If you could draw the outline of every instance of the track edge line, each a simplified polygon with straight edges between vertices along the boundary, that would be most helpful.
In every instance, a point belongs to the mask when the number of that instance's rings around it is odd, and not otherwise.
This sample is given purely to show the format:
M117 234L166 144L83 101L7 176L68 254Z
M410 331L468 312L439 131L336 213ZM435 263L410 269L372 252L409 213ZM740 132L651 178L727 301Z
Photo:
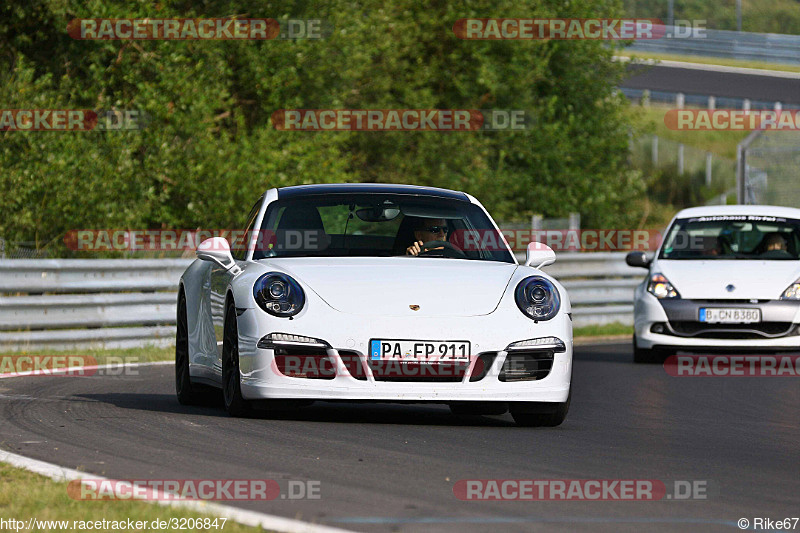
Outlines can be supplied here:
M200 501L184 501L136 500L143 502L178 508L182 508L208 514L214 514L246 526L257 527L280 532L291 533L353 533L352 531L258 512L241 509L223 504ZM0 450L0 462L38 474L59 482L67 482L81 479L85 477L100 480L109 480L109 478L63 467L3 450Z

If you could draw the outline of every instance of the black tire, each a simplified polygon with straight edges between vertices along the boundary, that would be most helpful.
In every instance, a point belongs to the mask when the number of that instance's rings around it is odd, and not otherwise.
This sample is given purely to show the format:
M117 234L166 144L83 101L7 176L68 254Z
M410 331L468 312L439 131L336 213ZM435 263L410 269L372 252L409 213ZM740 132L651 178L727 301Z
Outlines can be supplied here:
M479 402L459 402L449 404L451 413L458 416L473 416L496 415L502 415L508 412L508 404L505 402Z
M556 427L563 423L567 415L571 401L571 397L572 389L571 388L566 402L515 402L510 405L510 411L513 418L518 426L529 427Z
M661 364L670 355L669 351L661 349L651 349L639 348L635 334L633 340L633 357L634 363L641 364Z
M223 338L222 365L222 378L224 406L229 415L236 417L244 417L252 414L252 403L242 398L240 378L238 342L238 329L234 302L230 299L226 307Z
M189 370L189 355L188 328L186 300L182 289L179 295L177 309L177 316L175 360L176 393L179 403L183 405L196 405L201 403L202 397L201 393L198 387L191 382Z

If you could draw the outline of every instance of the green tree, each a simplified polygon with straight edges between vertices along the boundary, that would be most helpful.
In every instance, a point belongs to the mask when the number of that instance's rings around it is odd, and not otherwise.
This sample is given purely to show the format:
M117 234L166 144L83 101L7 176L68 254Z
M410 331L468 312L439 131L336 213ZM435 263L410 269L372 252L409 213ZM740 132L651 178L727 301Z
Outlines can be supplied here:
M615 49L599 41L465 41L452 34L453 22L463 17L608 17L620 14L616 1L523 2L476 0L462 5L436 0L423 4L412 0L303 2L218 1L157 3L63 0L11 0L0 7L0 100L3 109L140 109L151 118L145 129L138 132L0 132L1 237L57 247L69 229L237 227L253 201L265 188L303 183L369 181L413 183L461 189L476 195L498 219L525 219L535 212L554 217L578 210L592 227L631 224L639 216L632 206L642 193L641 179L627 167L626 101L613 91L624 70L610 59ZM224 41L80 41L66 35L66 25L72 18L222 17L322 18L335 28L329 38L320 40ZM287 132L274 129L269 117L275 110L297 108L525 109L535 119L532 129L514 132Z

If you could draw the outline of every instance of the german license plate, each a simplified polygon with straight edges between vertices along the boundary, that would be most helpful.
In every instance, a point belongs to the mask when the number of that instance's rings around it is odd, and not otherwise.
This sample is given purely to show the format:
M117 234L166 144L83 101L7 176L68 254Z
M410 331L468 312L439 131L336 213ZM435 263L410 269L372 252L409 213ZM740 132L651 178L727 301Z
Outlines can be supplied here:
M443 361L458 361L469 360L470 354L470 343L466 341L434 341L412 340L393 340L371 339L370 344L370 360L394 360L430 362Z
M761 321L761 309L727 308L700 308L699 313L699 321L707 323L755 323Z

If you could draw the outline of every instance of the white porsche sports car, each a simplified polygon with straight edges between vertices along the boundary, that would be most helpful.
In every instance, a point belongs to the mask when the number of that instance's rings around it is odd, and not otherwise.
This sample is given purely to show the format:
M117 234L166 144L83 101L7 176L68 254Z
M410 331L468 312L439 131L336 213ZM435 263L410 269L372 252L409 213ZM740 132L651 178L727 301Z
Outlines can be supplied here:
M634 291L634 360L638 362L660 361L675 351L763 350L774 351L800 349L800 210L786 207L741 205L696 207L680 211L671 222L661 246L651 261L641 252L630 252L625 259L628 265L649 268L648 276Z
M304 185L268 190L254 205L247 219L245 245L230 247L226 239L217 237L201 242L196 259L182 275L179 286L176 349L176 388L179 401L186 404L202 399L209 386L222 389L226 409L233 416L247 415L253 407L265 409L307 404L315 400L345 401L434 402L448 404L455 414L501 414L510 411L518 425L555 426L564 420L569 406L572 363L572 328L570 302L563 286L539 269L555 261L555 253L544 245L529 246L526 263L520 266L492 219L476 199L465 193L426 187L374 184Z

